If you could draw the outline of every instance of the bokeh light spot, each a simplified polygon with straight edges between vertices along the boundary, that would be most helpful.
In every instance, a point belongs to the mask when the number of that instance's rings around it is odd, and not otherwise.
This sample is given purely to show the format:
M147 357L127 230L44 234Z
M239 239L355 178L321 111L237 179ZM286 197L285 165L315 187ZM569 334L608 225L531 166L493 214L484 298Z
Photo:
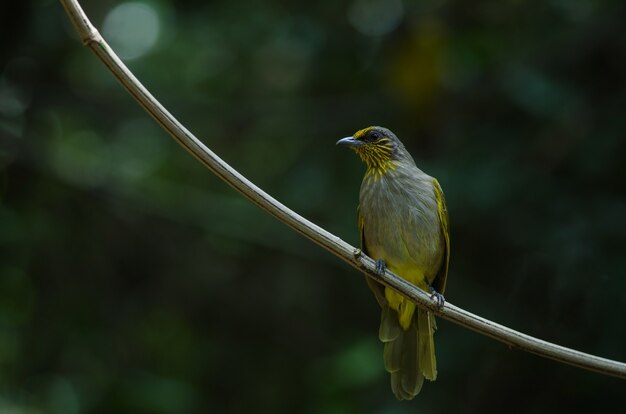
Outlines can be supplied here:
M125 59L136 59L146 54L156 43L158 39L160 28L159 16L153 7L144 3L136 2L130 2L121 4L110 11L106 17L103 24L103 35L120 56Z
M348 19L353 26L360 32L365 35L372 36L380 36L391 32L398 26L401 21L404 14L404 8L401 0L355 0L351 5L348 11Z

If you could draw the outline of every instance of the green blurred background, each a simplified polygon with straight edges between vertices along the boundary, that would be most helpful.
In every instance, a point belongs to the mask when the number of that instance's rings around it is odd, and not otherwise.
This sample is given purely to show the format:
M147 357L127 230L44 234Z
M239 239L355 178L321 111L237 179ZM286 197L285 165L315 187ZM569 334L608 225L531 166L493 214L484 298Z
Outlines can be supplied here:
M1 3L0 13L0 412L9 414L275 412L333 413L578 412L617 412L626 406L626 383L519 352L441 319L436 337L440 377L411 402L397 402L392 395L377 338L379 310L359 273L251 205L184 152L140 109L89 50L82 46L58 2L51 0ZM458 306L526 333L604 357L626 361L626 30L624 1L552 0L541 2L355 0L346 2L151 0L133 3L85 0L83 5L94 23L146 86L191 130L225 160L286 205L352 244L358 244L355 215L363 167L355 155L334 146L336 140L370 124L388 126L400 136L422 169L438 178L446 193L452 225L452 259L446 299Z

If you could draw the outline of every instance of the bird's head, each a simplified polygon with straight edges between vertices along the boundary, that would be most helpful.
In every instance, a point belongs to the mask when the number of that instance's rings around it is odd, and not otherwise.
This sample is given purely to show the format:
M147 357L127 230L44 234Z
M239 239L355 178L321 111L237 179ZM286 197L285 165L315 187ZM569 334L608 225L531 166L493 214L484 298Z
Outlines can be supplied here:
M394 161L398 161L406 152L402 144L395 134L385 128L377 126L372 126L358 131L351 137L344 138L337 141L337 145L345 146L349 147L355 151L366 165L369 172L378 174L382 176L389 168L394 169Z

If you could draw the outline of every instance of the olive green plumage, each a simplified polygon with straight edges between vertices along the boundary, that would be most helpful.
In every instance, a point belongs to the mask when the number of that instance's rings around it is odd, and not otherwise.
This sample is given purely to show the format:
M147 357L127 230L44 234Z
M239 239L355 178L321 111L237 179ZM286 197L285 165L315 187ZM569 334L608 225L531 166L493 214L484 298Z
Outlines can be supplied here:
M383 266L427 292L432 292L440 298L445 289L449 258L448 216L442 191L437 181L417 168L413 159L396 136L387 129L379 127L369 127L339 141L338 145L346 145L353 149L365 163L367 168L361 187L358 219L363 251ZM392 390L399 400L409 400L420 392L424 378L435 381L437 374L433 336L436 326L434 314L416 307L413 303L394 291L366 278L382 309L379 337L384 344L383 356L385 368L391 375Z

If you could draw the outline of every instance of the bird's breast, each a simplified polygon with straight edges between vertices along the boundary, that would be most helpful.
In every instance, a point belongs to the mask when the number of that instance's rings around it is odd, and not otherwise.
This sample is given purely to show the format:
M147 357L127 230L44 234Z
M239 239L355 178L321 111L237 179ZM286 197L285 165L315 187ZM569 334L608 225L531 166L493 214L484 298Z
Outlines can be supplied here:
M394 176L383 176L376 180L365 178L361 187L359 213L363 222L364 248L373 259L383 259L391 270L406 278L411 279L406 273L412 269L432 280L440 267L443 255L443 241L434 191L431 177L423 173Z

